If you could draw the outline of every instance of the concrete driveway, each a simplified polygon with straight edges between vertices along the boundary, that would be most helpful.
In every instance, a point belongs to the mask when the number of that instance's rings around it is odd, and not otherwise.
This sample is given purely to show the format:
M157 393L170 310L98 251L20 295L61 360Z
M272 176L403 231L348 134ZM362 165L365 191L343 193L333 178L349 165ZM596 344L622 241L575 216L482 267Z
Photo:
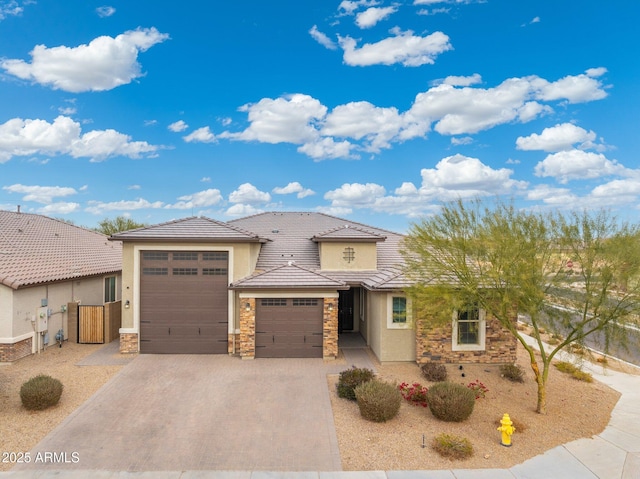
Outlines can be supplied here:
M326 378L328 369L321 359L259 359L248 361L222 355L139 355L31 451L32 459L39 453L57 453L57 460L52 463L33 462L13 469L100 469L130 471L184 470L252 470L329 471L342 470ZM67 462L61 462L61 453L66 453Z

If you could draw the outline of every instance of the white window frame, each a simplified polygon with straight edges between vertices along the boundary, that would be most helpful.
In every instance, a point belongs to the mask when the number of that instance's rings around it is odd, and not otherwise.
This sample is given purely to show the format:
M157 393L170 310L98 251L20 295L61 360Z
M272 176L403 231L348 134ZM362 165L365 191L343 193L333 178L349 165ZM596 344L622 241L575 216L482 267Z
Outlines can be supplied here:
M478 309L479 314L478 333L478 343L474 344L458 344L458 310L454 310L452 318L452 351L484 351L486 348L486 314L484 309Z
M411 328L412 320L412 304L411 299L402 294L388 294L387 299L387 329L407 329ZM402 298L406 300L406 321L402 323L393 323L393 298Z

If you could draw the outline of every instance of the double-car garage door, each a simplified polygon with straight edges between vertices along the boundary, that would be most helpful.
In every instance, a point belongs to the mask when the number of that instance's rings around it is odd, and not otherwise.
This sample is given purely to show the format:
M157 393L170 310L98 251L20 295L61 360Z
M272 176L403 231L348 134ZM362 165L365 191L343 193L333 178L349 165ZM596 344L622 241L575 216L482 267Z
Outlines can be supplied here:
M140 352L145 353L184 353L199 354L228 353L228 252L158 251L142 251L141 256L140 297Z

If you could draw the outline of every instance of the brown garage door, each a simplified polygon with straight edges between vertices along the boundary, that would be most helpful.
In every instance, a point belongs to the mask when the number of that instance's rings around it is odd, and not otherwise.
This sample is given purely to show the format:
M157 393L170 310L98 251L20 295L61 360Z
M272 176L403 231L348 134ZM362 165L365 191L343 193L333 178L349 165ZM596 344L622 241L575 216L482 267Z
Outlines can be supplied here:
M228 335L228 252L154 251L142 251L141 256L140 293L140 352L145 353L187 353L196 354L227 353Z
M269 357L273 358L292 357L323 357L323 300L318 298L263 298L256 300L256 357Z

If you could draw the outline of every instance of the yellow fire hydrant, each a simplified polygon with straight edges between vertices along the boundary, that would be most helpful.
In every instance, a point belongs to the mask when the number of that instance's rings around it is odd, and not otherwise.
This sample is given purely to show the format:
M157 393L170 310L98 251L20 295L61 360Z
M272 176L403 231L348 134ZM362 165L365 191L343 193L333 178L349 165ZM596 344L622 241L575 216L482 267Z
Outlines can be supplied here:
M496 429L502 433L501 445L508 447L512 446L511 445L511 435L515 432L516 428L514 427L512 422L509 416L506 412L500 422L501 426Z

